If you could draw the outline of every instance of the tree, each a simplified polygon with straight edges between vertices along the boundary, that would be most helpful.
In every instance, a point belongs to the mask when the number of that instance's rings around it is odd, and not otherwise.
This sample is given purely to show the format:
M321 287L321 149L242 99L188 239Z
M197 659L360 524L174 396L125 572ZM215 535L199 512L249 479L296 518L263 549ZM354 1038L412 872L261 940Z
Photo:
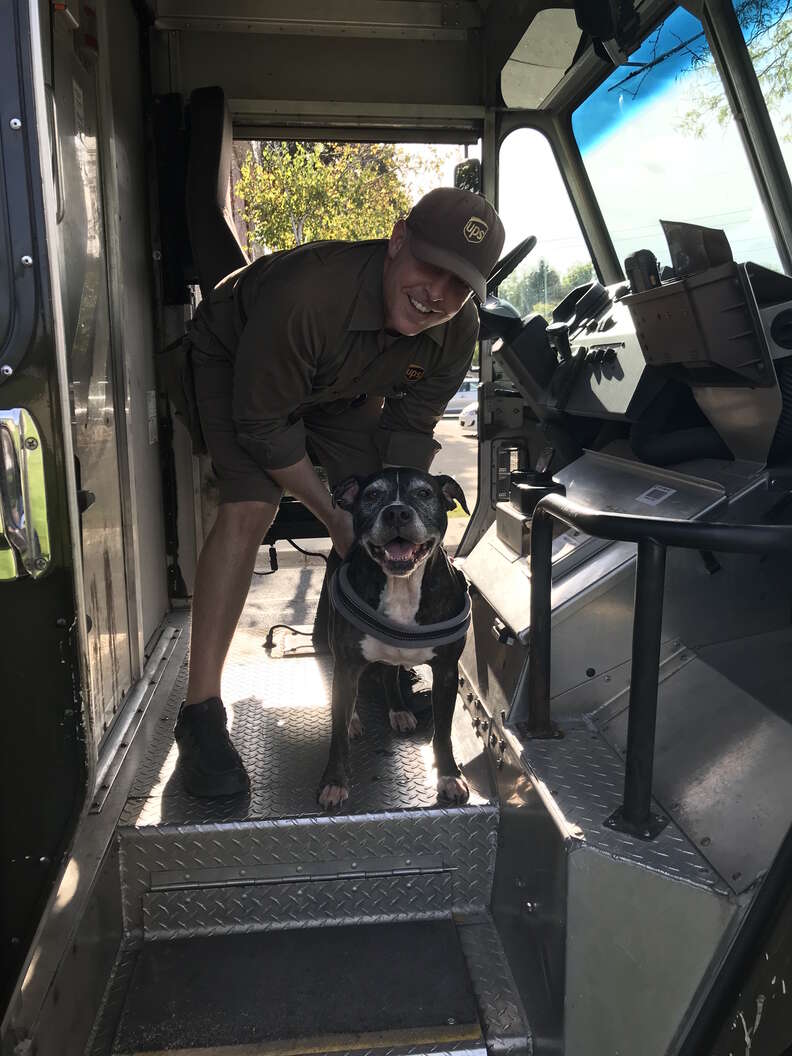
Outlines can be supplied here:
M556 271L546 260L542 259L533 268L520 270L512 274L500 287L497 295L513 304L523 315L533 312L546 316L550 314L555 306L572 290L593 280L595 276L591 263L587 261L578 262L570 266L561 279Z
M771 112L779 110L792 88L792 18L790 0L735 0L735 11L767 105ZM684 53L688 57L686 71L698 71L701 75L692 87L692 104L681 119L680 128L700 138L713 118L722 125L731 120L731 113L703 30L684 40L676 39L673 45L662 50L659 46L663 30L661 25L648 42L653 53L648 61L637 65L612 87L636 97L653 70L675 54ZM790 131L790 114L784 113L781 118ZM788 131L784 138L792 140L792 132Z
M286 249L311 241L325 239L354 240L389 236L395 220L407 213L411 204L410 183L419 176L437 175L440 162L432 151L418 157L393 144L266 141L252 144L240 166L240 176L234 188L235 197L242 203L239 212L247 230L249 248L254 251L258 247L271 251Z
M586 261L577 263L571 266L565 274L562 283L564 290L564 296L568 292L595 279L595 275L593 267L590 262Z
M549 301L555 298L560 284L558 272L542 257L533 268L520 270L512 274L500 287L499 296L511 303L523 314L533 311L536 303Z
M768 110L772 113L780 110L792 88L792 16L787 17L788 7L785 3L782 8L760 2L738 8L738 16ZM692 105L683 116L682 128L700 138L713 117L721 125L730 122L732 115L712 58L707 52L706 59L699 59L693 67L701 71L701 77L693 92ZM781 113L784 129L783 139L792 141L792 126L789 113Z

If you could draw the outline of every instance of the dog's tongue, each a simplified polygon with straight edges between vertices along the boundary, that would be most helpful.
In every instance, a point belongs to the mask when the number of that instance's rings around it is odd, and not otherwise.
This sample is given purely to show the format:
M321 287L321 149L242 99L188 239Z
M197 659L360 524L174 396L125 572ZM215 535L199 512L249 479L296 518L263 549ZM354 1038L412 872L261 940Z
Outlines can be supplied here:
M402 561L410 559L413 555L416 548L416 544L406 541L400 540L393 540L385 546L385 552L388 559L395 561Z

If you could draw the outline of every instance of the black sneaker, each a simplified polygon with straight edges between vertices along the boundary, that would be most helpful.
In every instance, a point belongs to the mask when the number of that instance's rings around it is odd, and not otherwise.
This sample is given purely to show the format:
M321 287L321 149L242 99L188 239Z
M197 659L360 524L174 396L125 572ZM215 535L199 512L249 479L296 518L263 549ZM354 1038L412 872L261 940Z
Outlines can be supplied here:
M249 790L250 782L240 756L228 734L225 708L219 698L211 698L187 707L181 706L174 732L179 754L179 766L184 787L193 796L211 798L235 795Z

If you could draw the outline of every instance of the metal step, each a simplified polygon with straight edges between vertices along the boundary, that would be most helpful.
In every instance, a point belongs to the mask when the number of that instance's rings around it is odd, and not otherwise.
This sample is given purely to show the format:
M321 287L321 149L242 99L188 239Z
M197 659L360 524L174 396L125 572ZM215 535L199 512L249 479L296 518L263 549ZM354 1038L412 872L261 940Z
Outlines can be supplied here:
M279 948L283 960L304 934L319 942L326 964L308 967L307 973L324 973L318 983L307 974L301 986L311 985L311 1000L363 1001L356 987L350 999L347 960L356 972L364 962L363 984L375 986L374 1004L390 997L392 984L378 969L377 956L391 961L387 969L414 988L441 953L444 976L453 968L458 993L466 988L468 978L475 998L476 1022L449 1011L428 1023L420 1019L444 1007L432 990L437 981L418 987L419 999L409 998L402 1022L382 1021L379 1029L360 1035L366 1017L354 1017L355 1030L350 1034L338 1033L329 1041L325 1023L323 1044L315 1036L308 1045L305 1025L299 1026L300 1039L259 1040L241 1049L228 1034L202 1038L203 1048L167 1048L168 1054L275 1054L283 1056L324 1053L342 1056L417 1056L446 1052L461 1056L526 1056L532 1050L528 1025L497 931L489 915L464 922L403 925L359 929L376 939L369 957L349 955L349 935L358 928L315 929L311 932L278 933L146 943L127 938L120 952L85 1056L118 1056L123 1053L151 1052L140 1045L163 1043L162 1030L177 1031L182 1020L195 1030L196 1018L186 1005L195 989L196 970L205 983L214 975L220 979L218 997L211 991L199 1010L202 1017L209 1016L211 1003L223 1005L217 1018L219 1028L235 1017L248 1024L260 1017L272 995L265 981L249 1006L243 1006L234 976L246 963L250 972L263 973L267 957L257 962L264 943L271 958ZM459 947L464 955L464 977L459 972ZM235 953L241 951L241 962L235 964ZM402 995L405 989L396 984L395 991ZM348 956L340 956L345 942ZM168 1042L180 1041L173 1033Z
M462 808L205 825L130 828L120 831L123 906L126 933L156 938L309 927L319 924L427 919L483 912L488 906L495 856L498 812L492 805Z
M381 702L361 703L364 737L352 745L352 792L345 811L328 815L316 805L316 790L326 759L330 734L330 657L271 658L261 647L263 633L260 626L237 633L223 684L230 730L251 777L251 795L209 802L186 795L179 780L172 732L187 676L183 666L161 718L159 731L136 778L118 829L125 933L151 939L344 924L426 919L483 913L488 908L496 853L498 809L493 802L481 746L460 706L454 730L455 751L473 790L469 804L451 809L437 804L431 753L431 731L425 720L408 739L392 732Z
M262 1047L283 1054L399 1045L430 1046L462 1042L472 1049L484 1049L476 1004L459 938L451 921L356 926L185 939L143 945L134 970L113 1051L118 1056L134 1056L146 1052L210 1049L244 1045Z

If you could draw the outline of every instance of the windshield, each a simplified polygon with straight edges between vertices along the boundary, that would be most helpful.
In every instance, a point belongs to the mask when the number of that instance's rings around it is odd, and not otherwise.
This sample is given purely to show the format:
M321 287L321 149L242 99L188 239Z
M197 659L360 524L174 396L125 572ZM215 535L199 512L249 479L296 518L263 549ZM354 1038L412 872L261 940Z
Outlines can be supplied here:
M740 138L719 82L713 79L709 50L700 21L686 11L677 8L630 58L631 65L617 68L572 115L572 128L620 260L639 249L651 249L662 264L671 263L659 220L674 220L725 229L736 260L750 260L779 270L781 265Z

